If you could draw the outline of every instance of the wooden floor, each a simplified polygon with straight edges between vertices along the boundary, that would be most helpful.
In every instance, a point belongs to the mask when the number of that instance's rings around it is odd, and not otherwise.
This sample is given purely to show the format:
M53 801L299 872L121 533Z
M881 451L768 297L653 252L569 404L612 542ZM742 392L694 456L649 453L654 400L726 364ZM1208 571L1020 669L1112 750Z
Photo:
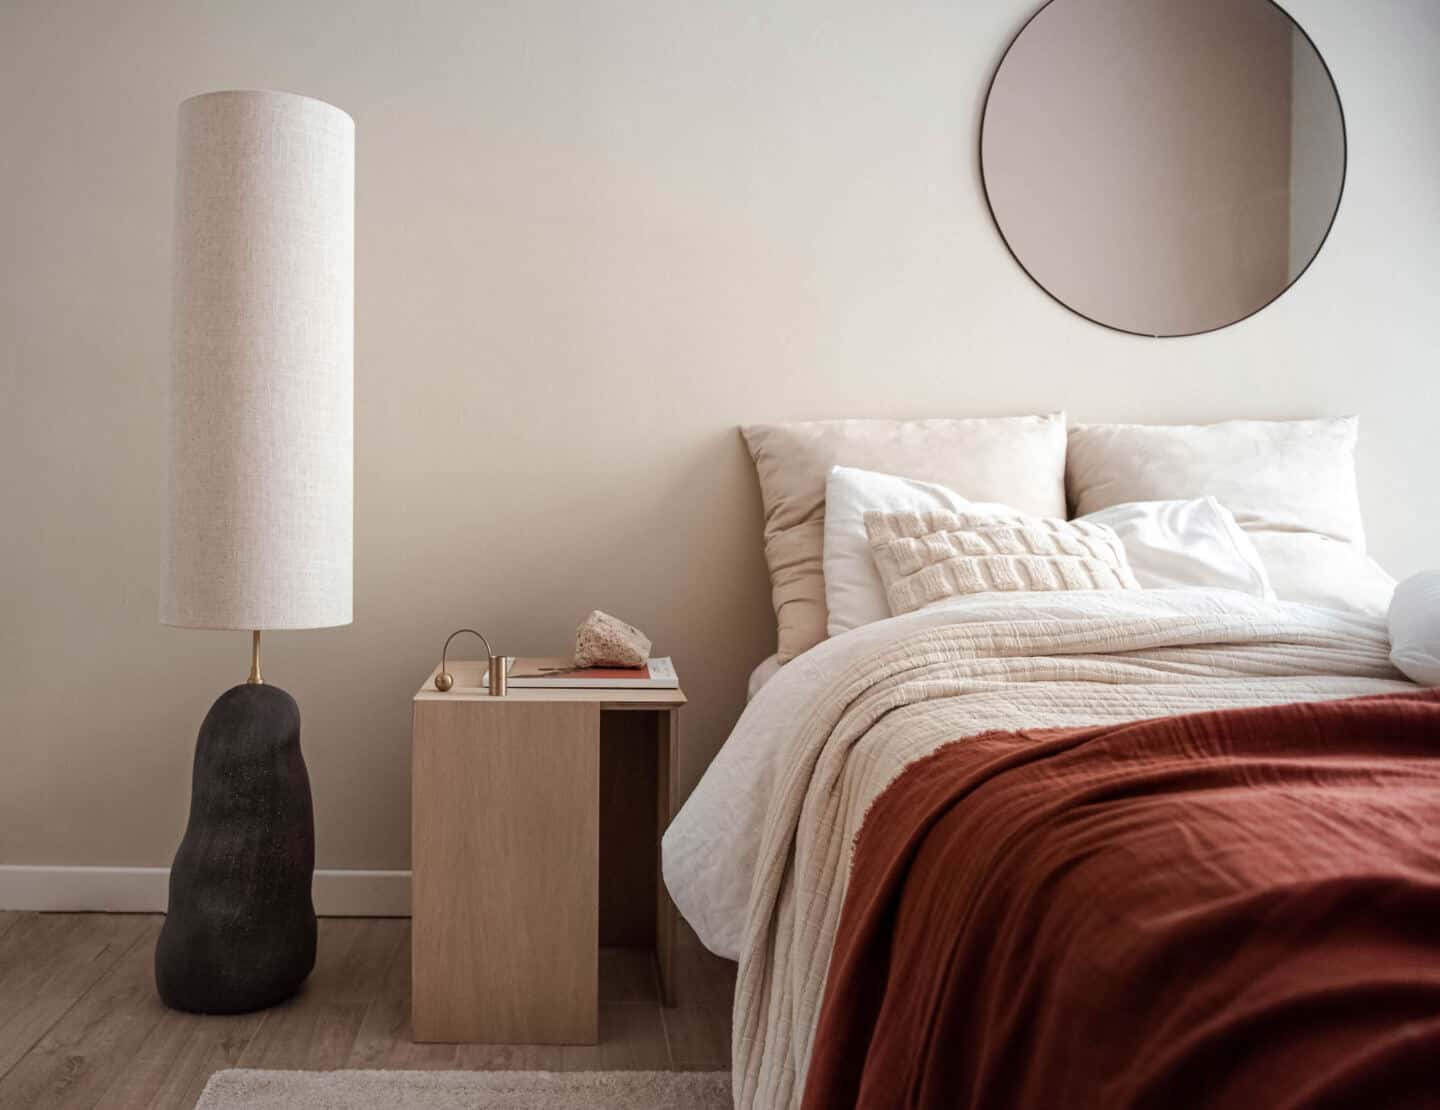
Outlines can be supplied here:
M204 1017L169 1011L158 1001L153 984L153 949L163 918L159 915L51 914L0 911L0 1106L7 1110L35 1107L93 1108L192 1107L211 1072L224 1068L422 1068L592 1070L617 1069L678 1070L727 1068L735 965L708 954L683 926L676 954L677 1007L661 1007L652 956L639 950L603 949L600 961L600 1043L593 1046L416 1045L410 1042L409 919L335 918L320 920L318 966L300 996L267 1012L233 1017Z

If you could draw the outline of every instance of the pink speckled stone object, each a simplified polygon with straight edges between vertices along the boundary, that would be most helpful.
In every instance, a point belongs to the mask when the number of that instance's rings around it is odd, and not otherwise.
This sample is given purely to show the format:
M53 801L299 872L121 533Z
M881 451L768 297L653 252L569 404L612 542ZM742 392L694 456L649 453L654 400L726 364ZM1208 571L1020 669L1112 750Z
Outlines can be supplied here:
M647 663L652 642L636 628L608 614L596 609L577 627L574 663L577 668L600 666L640 668Z

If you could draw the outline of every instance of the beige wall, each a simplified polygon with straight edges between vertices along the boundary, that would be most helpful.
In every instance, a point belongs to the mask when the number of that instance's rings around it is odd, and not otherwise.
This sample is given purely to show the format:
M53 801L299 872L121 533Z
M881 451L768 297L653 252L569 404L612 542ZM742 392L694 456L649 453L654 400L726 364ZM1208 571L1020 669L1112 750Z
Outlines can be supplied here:
M743 421L851 415L958 415L1068 408L1077 418L1171 420L1357 412L1363 415L1362 488L1375 551L1399 574L1433 563L1440 541L1432 479L1439 468L1440 234L1440 18L1428 0L1298 0L1290 6L1332 63L1351 126L1351 172L1338 225L1314 268L1288 296L1248 323L1196 340L1152 341L1100 330L1056 306L1015 266L989 221L976 174L977 125L987 78L1030 0L984 4L468 3L9 3L0 14L0 548L0 863L167 865L183 826L194 732L211 700L246 672L244 635L163 630L157 623L174 116L184 96L224 87L273 87L316 95L345 107L358 120L356 622L348 629L271 635L265 673L299 698L316 802L321 867L407 867L409 698L451 628L476 624L509 653L558 650L589 607L605 607L639 624L677 660L689 692L682 778L693 783L740 710L746 673L773 643L755 483L734 425Z

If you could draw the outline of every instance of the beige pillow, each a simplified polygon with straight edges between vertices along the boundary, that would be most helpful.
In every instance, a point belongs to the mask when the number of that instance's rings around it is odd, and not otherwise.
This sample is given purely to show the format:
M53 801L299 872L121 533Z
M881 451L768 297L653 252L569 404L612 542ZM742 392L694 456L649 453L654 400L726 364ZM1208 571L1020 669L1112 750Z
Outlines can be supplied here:
M1006 519L987 514L938 511L866 512L864 520L874 560L894 615L913 611L947 598L986 592L1025 592L1139 589L1117 533L1109 526L1083 521L1030 517Z
M1070 430L1066 481L1074 515L1080 516L1121 503L1215 497L1247 532L1312 532L1356 545L1363 551L1364 540L1354 462L1358 425L1354 416L1293 421L1232 421L1208 425L1154 426L1126 424L1077 425Z
M1255 544L1277 597L1286 600L1383 615L1395 581L1366 554L1355 468L1358 422L1355 416L1292 421L1232 421L1210 425L1154 426L1124 424L1075 426L1070 430L1067 469L1068 496L1077 517L1125 502L1215 497L1230 512Z
M777 654L784 662L825 639L827 621L822 563L826 479L833 465L853 466L946 485L967 499L1000 503L1040 516L1064 517L1065 416L1055 415L973 419L887 420L841 420L746 426L742 431L757 470L765 513L764 542L779 630Z

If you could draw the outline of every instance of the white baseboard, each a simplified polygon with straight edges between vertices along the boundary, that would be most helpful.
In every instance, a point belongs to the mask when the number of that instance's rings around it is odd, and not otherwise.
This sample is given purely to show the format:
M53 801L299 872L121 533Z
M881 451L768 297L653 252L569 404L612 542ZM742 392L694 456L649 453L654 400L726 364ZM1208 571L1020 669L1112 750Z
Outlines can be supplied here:
M169 868L32 866L0 864L0 910L143 912L164 912L167 907ZM410 916L410 871L316 870L312 890L317 913L326 916Z

